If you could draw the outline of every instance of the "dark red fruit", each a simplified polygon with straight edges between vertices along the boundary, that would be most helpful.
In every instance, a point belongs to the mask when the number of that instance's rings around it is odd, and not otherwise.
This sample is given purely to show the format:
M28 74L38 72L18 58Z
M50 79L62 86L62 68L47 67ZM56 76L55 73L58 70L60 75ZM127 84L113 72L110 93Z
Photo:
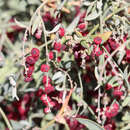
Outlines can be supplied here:
M34 57L39 57L39 53L40 53L39 49L35 48L34 47L31 51L31 52L32 57L36 58Z
M62 38L65 34L65 32L64 28L61 27L59 30L59 34Z
M102 40L100 37L95 37L94 40L95 44L97 45L101 44Z
M35 64L35 60L32 56L28 56L27 58L26 56L26 63L31 64L29 65L34 65Z
M41 67L41 71L44 72L48 72L50 68L50 66L45 64L42 64Z

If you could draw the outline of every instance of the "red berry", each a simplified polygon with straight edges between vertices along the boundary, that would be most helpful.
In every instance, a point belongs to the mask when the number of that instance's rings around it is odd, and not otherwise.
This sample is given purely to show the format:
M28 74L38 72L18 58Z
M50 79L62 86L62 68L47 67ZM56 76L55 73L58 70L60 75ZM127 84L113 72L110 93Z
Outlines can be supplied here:
M54 57L54 55L52 51L50 51L49 54L49 58L51 61Z
M100 37L95 37L94 40L95 44L97 45L101 44L102 40Z
M107 40L109 41L111 49L114 50L118 48L119 46L118 42L117 44L115 40L111 39Z
M126 52L126 59L129 64L130 62L130 49L127 49Z
M55 42L54 45L54 49L60 52L61 51L61 47L62 47L61 43Z
M61 61L61 57L59 57L61 56L57 57L57 62L59 63Z
M65 34L65 32L64 28L60 28L59 30L59 34L62 38Z
M114 103L111 107L107 107L106 110L105 115L107 116L105 117L111 118L117 115L119 110L119 105L116 103Z
M43 84L46 84L47 83L47 79L49 84L51 82L51 79L48 77L48 80L47 77L45 74L43 77L43 81L42 79Z
M41 95L40 100L47 106L49 105L47 104L51 102L50 96L49 98L46 94L42 94L42 97Z
M38 62L39 57L38 55L38 57L34 57L36 63L37 60Z
M31 52L32 57L36 58L34 57L39 57L39 52L40 54L39 49L35 48L34 47L31 51Z
M115 103L112 105L113 109L118 110L119 110L119 104Z
M108 90L110 90L112 87L112 85L108 84L107 83L105 89Z
M46 101L46 97L47 98L45 94L41 94L43 95L40 97L40 100L44 101L45 99Z
M37 98L38 97L42 95L43 91L42 87L41 89L40 87L36 93Z
M22 103L18 108L18 110L20 114L21 115L25 115L26 110L25 109L23 105L22 107Z
M100 48L96 46L94 48L94 53L97 57L103 54L102 53L102 52Z
M123 93L120 89L121 89L121 85L120 87L118 86L119 87L114 87L113 95L116 96L120 97L124 94Z
M86 25L85 23L82 23L78 25L78 28L82 30L85 29Z
M31 64L29 65L34 65L35 64L35 60L32 56L28 56L27 58L26 56L26 63Z
M51 108L47 107L45 108L44 109L44 113L46 113L46 114L52 111L49 109Z
M41 67L41 71L44 72L48 72L50 68L50 66L45 64L42 64Z
M55 102L51 101L50 103L50 107L54 107L56 105Z
M47 85L46 83L44 90L45 93L48 94L54 91L55 90L53 86L50 84Z

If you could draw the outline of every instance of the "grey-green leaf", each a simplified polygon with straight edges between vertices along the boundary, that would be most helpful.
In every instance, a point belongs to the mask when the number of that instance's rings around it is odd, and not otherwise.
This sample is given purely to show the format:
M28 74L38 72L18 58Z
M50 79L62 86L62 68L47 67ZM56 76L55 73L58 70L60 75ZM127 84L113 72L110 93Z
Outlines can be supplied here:
M84 125L90 130L103 130L105 129L100 126L100 125L93 121L88 119L78 118L76 118L80 123Z
M20 22L15 19L15 23L20 27L25 28L27 28L28 24L29 25L26 21L26 23L24 22ZM25 24L26 24L26 25L25 26Z
M41 22L41 20L40 16L37 16L33 24L32 29L32 35L33 35Z
M57 72L53 75L52 80L56 80L64 76L62 72L60 71Z
M90 14L91 15L86 16L85 20L90 21L95 19L99 17L102 12L102 11L97 12L96 10L94 11Z
M126 105L130 104L130 96L126 97L122 104L123 107L128 106Z
M80 15L78 15L67 28L66 31L67 33L71 34L73 32L77 25L80 19Z
M61 26L61 24L56 25L53 29L54 30L49 31L46 31L47 34L49 34L57 32Z

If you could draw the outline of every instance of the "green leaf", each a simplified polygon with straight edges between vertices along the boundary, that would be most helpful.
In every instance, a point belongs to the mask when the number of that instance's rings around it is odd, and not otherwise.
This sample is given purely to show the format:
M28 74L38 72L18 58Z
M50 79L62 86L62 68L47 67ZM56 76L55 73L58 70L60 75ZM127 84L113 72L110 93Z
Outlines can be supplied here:
M57 32L61 26L61 24L56 25L53 29L54 30L49 31L46 31L47 34L51 34Z
M25 127L29 126L29 124L26 120L22 120L18 122L19 121L10 120L13 128L13 130L20 130Z
M57 72L53 75L52 80L56 80L55 83L57 84L63 82L65 78L65 75L60 71Z
M86 48L89 49L89 45L84 39L82 42L81 40L81 45Z
M96 10L94 11L90 14L91 15L86 16L85 20L90 21L95 19L99 17L102 12L102 11L97 12Z
M127 106L129 104L130 107L130 96L129 96L125 98L122 104L123 107Z
M22 0L21 1L19 0L12 0L8 1L8 3L9 7L18 11L26 11L26 5L27 5L26 1Z
M39 16L37 16L34 21L34 22L32 26L32 35L33 35L41 22L41 17Z
M24 28L28 28L26 27L30 24L24 22L20 22L15 19L15 23L20 27ZM26 25L25 26L25 24L26 24Z
M67 28L66 31L67 33L71 34L73 32L77 25L80 19L80 15L78 15Z
M35 4L33 5L40 4L40 1L36 0L27 0L29 4Z
M108 83L114 87L119 85L117 81L117 78L119 78L115 76L113 77L112 77Z
M89 6L93 4L95 2L86 1L82 4L85 6Z
M18 70L16 69L18 68L14 67L14 62L13 64L12 59L6 59L5 64L3 68L0 68L0 74L2 75L0 79L0 84L2 84L6 79L9 75L14 73Z
M96 65L94 73L97 80L99 79L99 75L98 68Z
M122 119L124 121L130 121L130 113L126 112Z
M103 130L105 129L100 126L100 125L93 121L88 119L78 118L76 118L80 123L84 125L90 130Z

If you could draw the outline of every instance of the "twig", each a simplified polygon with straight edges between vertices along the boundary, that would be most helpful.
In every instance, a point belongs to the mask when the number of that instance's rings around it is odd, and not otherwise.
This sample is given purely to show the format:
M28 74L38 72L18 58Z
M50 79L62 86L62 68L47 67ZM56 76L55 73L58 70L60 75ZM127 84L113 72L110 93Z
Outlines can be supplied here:
M99 85L101 85L103 79L102 78L105 68L108 62L120 49L125 47L125 44L123 44L120 46L115 50L110 54L112 55L109 55L109 56L106 60L103 66L102 65L102 70L100 74L98 82L99 82ZM101 86L99 86L94 89L96 90Z
M9 121L1 107L0 108L0 112L3 118L7 125L9 129L9 130L13 130L13 129Z
M81 93L80 96L82 100L83 98L83 86L81 78L81 73L82 72L78 71L78 76L80 84L81 89Z

